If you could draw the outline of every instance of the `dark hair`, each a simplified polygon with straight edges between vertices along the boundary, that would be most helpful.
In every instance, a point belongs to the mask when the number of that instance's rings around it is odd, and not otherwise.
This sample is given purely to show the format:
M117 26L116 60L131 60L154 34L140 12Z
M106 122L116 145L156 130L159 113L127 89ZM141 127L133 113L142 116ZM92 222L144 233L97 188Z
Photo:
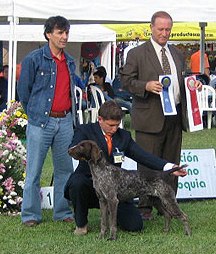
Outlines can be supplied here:
M44 35L47 41L49 40L46 35L46 33L52 33L55 28L65 31L69 31L70 27L70 25L69 21L65 18L61 16L55 16L48 18L45 23L44 28Z
M155 12L152 17L151 20L151 24L154 25L156 18L167 18L171 20L173 23L172 17L167 12L163 11L157 11L159 12Z
M98 112L98 115L102 117L105 120L114 120L121 121L123 117L123 112L120 106L113 100L109 100L109 101L104 102L101 106Z
M9 68L9 65L3 65L2 71L3 70L4 72L4 70Z
M100 77L106 78L107 73L105 67L103 66L98 66L93 74L94 75L98 75Z

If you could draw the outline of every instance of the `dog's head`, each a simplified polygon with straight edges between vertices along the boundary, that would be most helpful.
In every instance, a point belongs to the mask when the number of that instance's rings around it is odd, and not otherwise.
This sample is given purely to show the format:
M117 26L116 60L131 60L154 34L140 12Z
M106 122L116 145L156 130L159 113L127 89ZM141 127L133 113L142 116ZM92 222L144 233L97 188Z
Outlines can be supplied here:
M96 142L89 140L86 140L82 141L76 145L70 148L69 148L68 152L70 156L71 156L75 159L80 160L91 161L96 164L101 157L101 152Z

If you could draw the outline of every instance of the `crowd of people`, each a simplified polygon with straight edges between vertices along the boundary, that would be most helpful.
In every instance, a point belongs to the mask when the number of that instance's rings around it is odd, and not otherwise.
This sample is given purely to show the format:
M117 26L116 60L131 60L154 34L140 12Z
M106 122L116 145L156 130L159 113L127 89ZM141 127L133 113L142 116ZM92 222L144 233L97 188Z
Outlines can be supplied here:
M94 140L101 149L110 163L122 166L114 161L116 155L128 156L137 162L140 175L145 174L145 169L165 170L180 164L180 155L182 140L182 131L187 131L186 114L186 99L183 74L185 63L181 51L168 43L173 23L172 17L166 12L162 11L153 14L151 21L151 28L152 36L150 40L128 52L125 65L120 69L112 83L107 80L107 72L104 66L88 66L88 73L84 79L76 74L75 60L65 50L68 40L70 28L69 20L61 16L55 16L47 19L44 26L44 33L47 43L42 47L31 52L24 58L17 86L18 96L28 117L28 125L26 135L27 160L26 175L21 212L21 220L24 225L30 227L36 226L43 221L40 200L40 183L43 165L49 149L51 149L53 161L54 194L53 221L75 222L76 226L74 233L78 235L84 235L88 233L88 211L92 208L99 208L98 198L93 187L92 179L88 164L81 161L74 172L72 160L68 153L69 147L73 146L86 139ZM128 200L119 204L117 217L119 226L123 229L129 231L139 231L143 229L143 220L152 220L152 200L145 197L139 197L139 206L135 205L133 200ZM76 121L76 106L74 90L75 85L79 86L84 92L83 101L83 109L94 103L91 93L90 86L97 86L103 93L106 102L101 105L97 122L78 125ZM166 74L161 50L165 50L165 54L168 61L170 73L174 78L174 93L176 114L167 116L163 114L160 96L163 87L159 80L159 76ZM129 131L119 128L123 115L121 107L127 108L131 115L132 126L135 130L135 142ZM184 177L187 173L184 167L170 176L170 184L177 194L178 175ZM197 79L195 86L197 90L202 90L202 83ZM111 140L111 151L107 148L108 135ZM4 98L2 90L0 90L1 95L0 100ZM89 81L92 75L94 82Z

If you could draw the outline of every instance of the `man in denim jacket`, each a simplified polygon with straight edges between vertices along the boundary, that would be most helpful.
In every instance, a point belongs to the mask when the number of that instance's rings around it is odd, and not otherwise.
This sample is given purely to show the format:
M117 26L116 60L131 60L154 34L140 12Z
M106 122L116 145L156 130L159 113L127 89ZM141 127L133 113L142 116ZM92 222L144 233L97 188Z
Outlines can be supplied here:
M26 177L21 214L23 224L27 226L37 226L42 220L40 187L40 179L44 161L48 152L51 147L54 170L54 211L53 218L54 220L70 222L73 220L73 215L67 200L64 197L64 187L66 182L73 170L72 160L67 151L73 135L73 123L75 123L74 83L75 73L75 66L73 58L63 51L66 46L68 40L70 25L68 20L60 16L50 17L46 22L44 28L44 35L48 42L45 46L30 53L26 56L22 63L22 67L17 89L19 97L24 109L28 116L28 123L26 135L27 137L27 160Z

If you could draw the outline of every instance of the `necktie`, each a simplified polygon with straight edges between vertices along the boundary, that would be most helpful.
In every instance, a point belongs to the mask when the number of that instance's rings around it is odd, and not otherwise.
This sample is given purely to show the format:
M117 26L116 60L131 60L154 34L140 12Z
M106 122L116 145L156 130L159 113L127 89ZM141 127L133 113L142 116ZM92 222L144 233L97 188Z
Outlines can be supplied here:
M165 53L166 49L162 47L161 51L162 53L162 66L164 73L164 75L168 75L171 74L171 70L169 62L167 57Z
M108 154L110 155L112 151L112 137L109 135L105 134L106 142L107 142Z

